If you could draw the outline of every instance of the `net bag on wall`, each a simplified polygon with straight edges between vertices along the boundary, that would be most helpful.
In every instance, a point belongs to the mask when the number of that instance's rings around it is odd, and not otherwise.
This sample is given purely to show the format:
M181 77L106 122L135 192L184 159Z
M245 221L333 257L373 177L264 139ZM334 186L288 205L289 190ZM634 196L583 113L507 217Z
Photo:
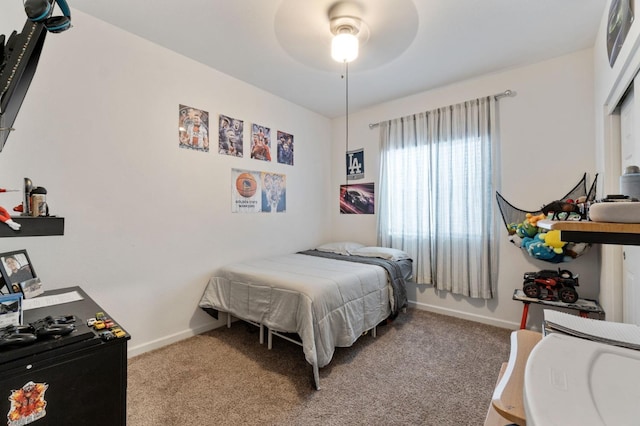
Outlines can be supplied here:
M544 205L540 210L530 211L517 208L507 201L500 193L496 191L496 199L511 242L525 251L534 258L553 263L566 262L578 257L586 252L591 245L588 243L581 243L565 242L560 240L560 231L555 230L549 231L537 227L537 221L543 219L566 220L587 220L588 205L596 199L596 191L597 173L588 191L587 188L587 174L585 173L577 185L565 195Z

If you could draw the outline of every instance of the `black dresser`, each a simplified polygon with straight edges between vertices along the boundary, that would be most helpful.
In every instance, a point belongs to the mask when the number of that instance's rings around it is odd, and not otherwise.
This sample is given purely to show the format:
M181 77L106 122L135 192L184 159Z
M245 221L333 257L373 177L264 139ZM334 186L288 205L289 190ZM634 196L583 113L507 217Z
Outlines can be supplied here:
M72 425L113 426L126 424L127 350L128 332L124 337L105 341L99 336L98 332L87 326L86 319L94 317L97 312L104 312L107 317L122 326L98 305L78 286L46 292L40 297L78 291L83 300L26 310L24 314L24 324L49 316L53 317L71 315L77 317L75 330L66 336L43 339L25 346L0 349L0 425L6 419L8 425Z

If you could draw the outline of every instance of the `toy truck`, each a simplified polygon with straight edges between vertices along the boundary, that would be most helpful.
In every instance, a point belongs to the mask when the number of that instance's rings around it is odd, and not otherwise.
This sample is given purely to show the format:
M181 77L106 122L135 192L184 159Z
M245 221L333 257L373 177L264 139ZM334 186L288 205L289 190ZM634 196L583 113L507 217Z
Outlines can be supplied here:
M527 297L549 300L559 300L565 303L575 303L578 299L578 294L575 287L579 285L578 275L574 276L570 271L558 269L557 271L553 270L543 270L536 272L525 272L524 276L523 291Z

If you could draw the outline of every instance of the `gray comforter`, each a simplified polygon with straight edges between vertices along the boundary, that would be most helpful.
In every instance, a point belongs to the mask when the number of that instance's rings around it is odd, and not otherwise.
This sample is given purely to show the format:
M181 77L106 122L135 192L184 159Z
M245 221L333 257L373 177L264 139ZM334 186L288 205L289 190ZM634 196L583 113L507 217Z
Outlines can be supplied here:
M406 304L406 294L402 280L381 263L378 259L366 258L365 263L354 262L345 255L338 260L322 254L318 256L297 253L231 264L223 268L209 280L199 305L202 309L226 311L239 318L260 323L276 331L297 333L301 339L306 360L315 367L325 367L331 360L336 347L349 347L366 331L370 330Z
M349 256L328 252L324 252L317 250L306 250L298 253L308 255L329 258L338 260L362 263L376 265L384 268L388 274L392 288L391 307L391 313L393 317L397 316L399 310L406 307L408 303L405 284L405 280L400 266L395 262L377 257Z

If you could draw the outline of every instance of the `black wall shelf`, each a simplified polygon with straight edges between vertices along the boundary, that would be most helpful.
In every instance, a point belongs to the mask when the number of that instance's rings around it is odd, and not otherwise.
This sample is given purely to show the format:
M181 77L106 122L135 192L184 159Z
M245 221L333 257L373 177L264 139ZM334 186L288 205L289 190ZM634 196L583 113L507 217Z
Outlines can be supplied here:
M633 245L640 245L640 223L617 223L582 221L561 221L541 220L536 223L538 227L549 230L559 230L561 233L561 241L591 243Z
M21 226L20 230L14 230L5 224L0 224L0 238L7 237L21 237L44 236L64 235L64 217L38 217L18 216L12 218L13 221L20 224Z

